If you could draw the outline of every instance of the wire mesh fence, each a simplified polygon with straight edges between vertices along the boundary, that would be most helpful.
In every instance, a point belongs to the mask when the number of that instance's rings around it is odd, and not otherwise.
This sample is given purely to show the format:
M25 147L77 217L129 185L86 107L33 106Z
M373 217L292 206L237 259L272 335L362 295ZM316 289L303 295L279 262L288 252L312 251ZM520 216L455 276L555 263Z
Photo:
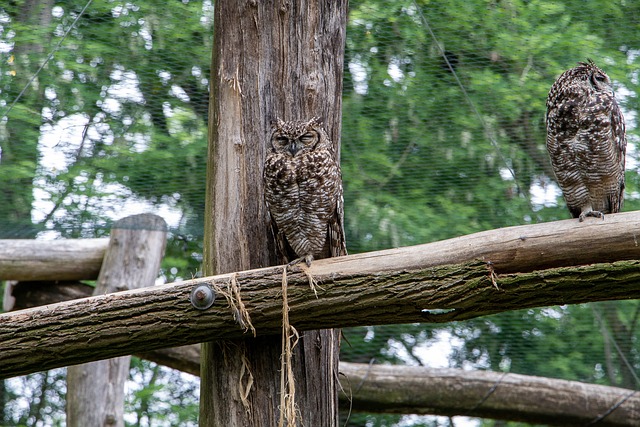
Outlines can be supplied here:
M545 146L545 101L550 86L561 72L590 57L610 75L626 119L629 140L624 210L637 210L639 202L637 167L638 58L640 34L640 3L619 1L528 1L356 0L350 2L345 59L341 156L345 194L345 223L349 253L424 243L493 228L570 218L555 181ZM74 238L106 235L112 222L126 215L152 211L166 218L171 230L162 277L168 281L197 275L202 253L208 96L214 8L213 1L68 1L38 0L0 5L0 238ZM638 388L637 322L640 306L633 301L521 311L448 325L402 325L348 329L342 359L352 361L489 369ZM455 421L431 418L365 417L352 417L352 425L447 425Z

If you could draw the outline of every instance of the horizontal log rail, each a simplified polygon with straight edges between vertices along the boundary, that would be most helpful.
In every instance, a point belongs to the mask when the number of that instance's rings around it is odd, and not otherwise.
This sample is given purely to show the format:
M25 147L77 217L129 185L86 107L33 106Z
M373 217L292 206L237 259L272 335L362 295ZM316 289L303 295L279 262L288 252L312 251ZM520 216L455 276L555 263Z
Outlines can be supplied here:
M108 237L107 238L81 239L55 240L50 241L23 239L0 240L0 281L5 280L29 281L42 280L93 280L97 279L109 241Z
M559 426L640 426L640 392L620 388L533 376L483 371L469 371L458 369L434 369L410 366L371 365L340 362L341 385L347 395L341 397L342 405L347 408L351 399L352 408L365 412L453 416L460 415Z
M451 416L467 416L542 424L562 427L591 425L632 427L640 425L640 392L621 388L550 378L499 372L433 368L411 366L353 363L340 361L339 376L341 384L340 403L345 412L351 411L360 412ZM153 361L199 376L200 351L197 345L159 350L139 355Z
M607 215L605 220L589 219L583 223L573 220L493 230L430 244L315 261L305 273L303 264L290 268L288 279L289 321L299 330L366 325L462 320L516 309L603 300L639 298L640 291L640 249L636 241L640 230L640 212ZM258 335L280 334L282 267L271 267L64 302L0 315L0 377L7 377L94 360L211 340L241 337L254 327ZM199 284L215 289L217 298L211 307L203 310L195 308L190 301L190 293ZM316 280L317 297L310 288L308 273Z

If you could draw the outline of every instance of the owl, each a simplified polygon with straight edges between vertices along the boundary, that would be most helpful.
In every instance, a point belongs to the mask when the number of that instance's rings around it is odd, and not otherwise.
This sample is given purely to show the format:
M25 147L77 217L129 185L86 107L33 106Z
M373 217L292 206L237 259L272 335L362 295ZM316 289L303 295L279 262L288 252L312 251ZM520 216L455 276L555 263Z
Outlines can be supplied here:
M564 72L551 87L547 100L547 112L546 116L547 136L546 143L557 181L563 193L567 206L573 217L582 221L588 216L603 218L605 213L615 213L620 211L623 202L625 155L627 141L623 116L614 96L610 79L607 74L595 65L593 61L588 60Z
M343 192L340 167L332 143L317 117L307 121L283 121L278 119L273 127L268 145L264 168L264 179L265 199L271 219L271 225L280 254L284 262L294 263L304 260L310 266L311 260L346 255L346 247L343 220Z

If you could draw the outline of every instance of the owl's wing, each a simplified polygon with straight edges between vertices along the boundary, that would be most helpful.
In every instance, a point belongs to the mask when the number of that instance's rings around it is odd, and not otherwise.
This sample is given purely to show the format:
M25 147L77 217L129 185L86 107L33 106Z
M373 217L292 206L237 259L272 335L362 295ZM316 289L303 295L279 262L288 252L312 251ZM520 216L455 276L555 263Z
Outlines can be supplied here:
M611 130L612 150L616 166L614 172L619 186L617 191L610 195L610 205L612 213L620 212L622 208L625 184L625 160L627 141L624 117L614 97L611 95L611 107L610 111L611 121Z
M625 158L627 142L625 123L623 115L615 99L612 99L611 119L612 131L612 135L615 152L617 156L617 160L620 171L624 174L625 164Z
M347 255L346 243L344 225L344 203L342 185L340 184L339 194L334 214L330 219L328 225L328 235L331 257L334 257Z
M624 117L612 93L602 93L592 98L584 110L581 119L582 126L578 136L593 154L592 164L590 164L586 173L590 172L595 174L606 185L605 192L606 196L605 209L614 214L621 210L625 185L624 171L625 167L625 157L627 141L626 137Z

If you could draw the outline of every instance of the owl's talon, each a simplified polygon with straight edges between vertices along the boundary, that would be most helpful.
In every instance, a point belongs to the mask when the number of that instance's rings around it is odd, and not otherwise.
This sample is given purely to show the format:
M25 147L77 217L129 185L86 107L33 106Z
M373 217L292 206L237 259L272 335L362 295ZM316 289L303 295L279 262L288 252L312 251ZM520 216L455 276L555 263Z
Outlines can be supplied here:
M297 258L291 261L286 265L290 267L291 267L303 261L304 260L307 266L307 267L311 267L311 264L314 258L312 254L305 255L307 256Z
M287 264L288 267L292 267L296 265L301 262L304 258L305 257L301 257L293 260L288 263Z
M579 222L583 222L586 217L588 216L598 218L602 218L603 221L605 216L601 211L587 211L589 212L584 212L580 214L579 218Z

